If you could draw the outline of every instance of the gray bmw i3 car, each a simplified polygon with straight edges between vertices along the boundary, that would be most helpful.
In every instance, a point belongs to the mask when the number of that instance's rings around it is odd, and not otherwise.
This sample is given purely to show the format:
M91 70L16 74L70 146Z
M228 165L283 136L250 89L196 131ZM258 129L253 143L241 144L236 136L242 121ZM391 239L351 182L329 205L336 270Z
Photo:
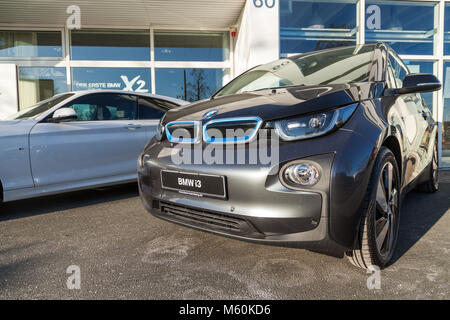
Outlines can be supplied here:
M440 90L441 84L435 76L427 74L412 74L396 53L383 43L329 49L293 56L255 67L236 78L208 99L170 110L159 124L157 134L146 146L138 161L139 190L144 207L156 217L190 227L238 239L267 244L302 248L337 256L346 255L354 265L364 268L371 266L386 267L392 259L398 236L401 202L406 193L414 187L429 193L438 190L437 126L420 93Z

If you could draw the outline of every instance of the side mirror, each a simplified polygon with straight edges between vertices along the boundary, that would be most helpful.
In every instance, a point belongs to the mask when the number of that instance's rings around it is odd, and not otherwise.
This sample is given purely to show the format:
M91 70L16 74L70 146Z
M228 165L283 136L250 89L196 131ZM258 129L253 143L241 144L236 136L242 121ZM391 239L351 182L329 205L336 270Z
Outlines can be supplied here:
M74 109L70 108L60 108L54 112L53 117L49 119L49 122L55 123L71 121L77 120L78 117Z
M398 89L394 89L395 93L400 94L405 94L421 92L430 92L439 90L441 88L441 84L439 80L435 76L431 74L422 74L418 73L416 74L410 74L405 77L403 81L403 87Z

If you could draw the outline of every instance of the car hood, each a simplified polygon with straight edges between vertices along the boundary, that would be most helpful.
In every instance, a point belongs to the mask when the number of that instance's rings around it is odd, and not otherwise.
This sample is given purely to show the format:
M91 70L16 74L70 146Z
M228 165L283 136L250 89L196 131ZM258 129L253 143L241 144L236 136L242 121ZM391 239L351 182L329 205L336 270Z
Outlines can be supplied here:
M213 119L249 116L257 116L266 121L315 112L319 112L368 99L374 98L380 95L384 86L384 82L374 82L366 83L359 83L340 85L300 86L263 90L219 97L200 101L186 106L175 108L166 113L165 123L173 121L189 121L202 120L205 113L214 110L218 110Z
M36 123L36 121L34 120L3 120L5 121L0 120L0 137L11 136L13 136L23 134L28 134L32 128Z

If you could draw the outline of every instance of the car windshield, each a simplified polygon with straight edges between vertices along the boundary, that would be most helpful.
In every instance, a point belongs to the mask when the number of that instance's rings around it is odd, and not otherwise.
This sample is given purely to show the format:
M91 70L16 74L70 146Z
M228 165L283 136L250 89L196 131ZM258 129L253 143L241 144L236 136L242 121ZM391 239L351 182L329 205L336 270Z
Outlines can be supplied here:
M317 85L346 84L350 83L367 81L375 45L365 46L354 46L314 53L306 55L289 57L256 67L246 72L232 81L227 85L217 92L215 96L221 96L259 90L302 85L306 86Z
M50 109L59 103L72 96L74 93L67 93L63 94L56 95L48 99L42 101L34 105L8 117L6 120L23 120L34 119L46 111Z

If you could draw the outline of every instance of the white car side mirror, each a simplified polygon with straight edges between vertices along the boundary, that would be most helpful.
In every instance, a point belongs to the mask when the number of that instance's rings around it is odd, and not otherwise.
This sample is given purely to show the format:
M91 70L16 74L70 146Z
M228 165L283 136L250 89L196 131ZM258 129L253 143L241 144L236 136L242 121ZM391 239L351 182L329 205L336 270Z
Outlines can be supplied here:
M78 117L74 109L70 108L60 108L54 112L53 117L49 119L50 121L55 123L71 121L77 120Z

